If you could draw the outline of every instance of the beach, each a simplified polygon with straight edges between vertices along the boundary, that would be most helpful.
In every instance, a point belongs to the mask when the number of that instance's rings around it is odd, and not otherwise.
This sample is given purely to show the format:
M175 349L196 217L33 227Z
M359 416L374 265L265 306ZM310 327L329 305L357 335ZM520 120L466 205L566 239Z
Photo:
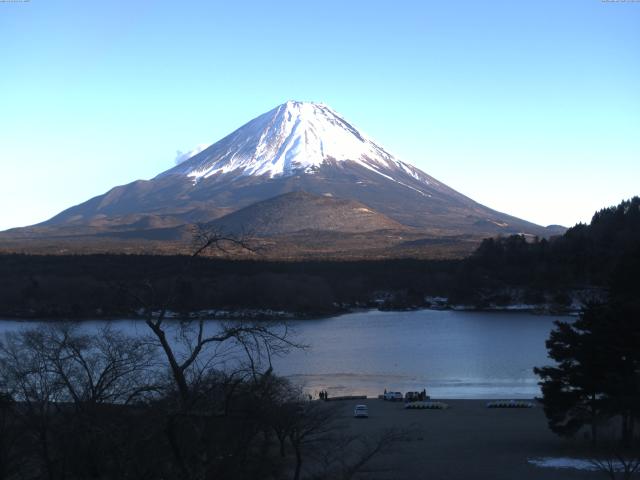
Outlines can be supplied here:
M507 480L521 479L544 480L604 478L602 473L566 468L543 468L532 464L530 460L545 458L588 458L589 443L584 440L568 440L559 437L548 429L543 410L539 404L532 408L487 408L485 400L441 400L450 406L444 410L406 410L403 402L389 402L377 399L328 402L340 404L340 423L349 433L373 439L389 428L407 430L406 438L393 445L390 450L376 457L359 478L386 479L424 479L461 480L478 479ZM352 418L355 404L367 404L370 418L362 419Z

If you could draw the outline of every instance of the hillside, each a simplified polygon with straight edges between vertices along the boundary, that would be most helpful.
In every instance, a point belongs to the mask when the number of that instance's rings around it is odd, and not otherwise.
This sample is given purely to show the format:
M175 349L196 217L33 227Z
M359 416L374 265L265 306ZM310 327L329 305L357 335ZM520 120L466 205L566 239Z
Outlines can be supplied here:
M380 244L376 256L413 254L423 257L433 256L430 247L435 243L446 244L445 250L468 253L484 238L499 235L523 234L548 238L565 230L561 227L546 228L487 207L460 193L409 163L394 156L327 105L309 102L289 101L257 117L185 161L148 180L139 180L120 186L63 211L41 224L0 233L0 248L4 251L47 252L99 252L180 253L195 223L227 224L232 230L254 231L272 248L269 255L278 256L277 248L285 239L288 246L282 253L286 258L291 250L321 257L327 254L352 258L360 253L360 239L351 242L349 236L384 230L408 233L370 242L367 251ZM326 241L318 251L312 235L280 238L284 233L322 231ZM295 192L305 192L310 196L304 200Z

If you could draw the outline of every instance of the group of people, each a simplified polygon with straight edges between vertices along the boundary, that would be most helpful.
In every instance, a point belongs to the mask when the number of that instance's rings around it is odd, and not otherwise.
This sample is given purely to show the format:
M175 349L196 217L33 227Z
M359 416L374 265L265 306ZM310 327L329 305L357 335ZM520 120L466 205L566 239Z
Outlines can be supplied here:
M322 400L327 400L328 398L328 392L325 390L323 390L319 392L319 398Z

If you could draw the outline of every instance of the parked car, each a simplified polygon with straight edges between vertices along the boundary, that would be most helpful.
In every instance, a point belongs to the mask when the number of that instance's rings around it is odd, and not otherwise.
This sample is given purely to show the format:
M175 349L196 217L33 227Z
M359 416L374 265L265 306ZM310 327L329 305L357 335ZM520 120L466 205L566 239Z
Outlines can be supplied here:
M394 392L390 391L385 393L383 399L389 401L401 401L403 400L403 396L401 392Z
M416 391L411 391L406 393L404 399L405 403L418 401L421 400L421 393Z
M354 411L354 417L357 418L368 418L368 409L367 405L359 404L361 405L356 405Z

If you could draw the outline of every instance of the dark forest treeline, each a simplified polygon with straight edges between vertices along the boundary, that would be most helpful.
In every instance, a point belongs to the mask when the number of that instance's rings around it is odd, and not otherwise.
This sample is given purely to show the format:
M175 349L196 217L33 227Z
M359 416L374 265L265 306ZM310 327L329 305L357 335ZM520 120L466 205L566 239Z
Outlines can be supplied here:
M550 429L560 435L570 437L581 434L590 436L593 445L604 446L610 458L615 458L624 471L623 478L631 478L633 471L640 467L638 428L640 424L640 279L640 200L635 198L618 206L598 212L589 226L578 225L557 242L553 242L544 248L545 262L576 262L572 270L593 282L603 282L607 287L606 298L591 300L584 305L578 318L571 321L557 321L546 343L549 358L555 360L552 364L535 368L534 372L541 378L542 402ZM594 464L613 478L616 476L611 461L599 461ZM543 247L537 244L531 251L541 252ZM562 257L558 252L566 252Z
M452 274L459 264L455 261L425 261L399 260L364 262L285 262L211 259L203 258L188 259L182 256L107 255L49 256L7 255L0 257L0 315L70 317L129 314L136 304L125 291L151 280L159 290L166 292L175 285L179 293L170 309L180 312L208 309L270 309L313 314L322 314L340 311L343 305L364 305L390 291L421 305L424 292L436 295L448 294L452 283Z
M533 304L555 302L561 306L570 303L570 293L594 287L607 287L616 277L633 281L634 270L628 267L640 258L640 198L636 197L617 206L597 211L589 225L578 224L563 235L549 240L528 239L520 235L484 240L472 257L462 260L305 261L296 262L249 260L226 260L180 256L113 255L70 255L60 256L0 255L0 315L24 317L66 317L75 318L131 314L136 304L126 292L151 282L160 294L174 288L170 309L181 312L209 309L273 309L305 314L323 315L356 306L380 306L386 308L402 308L428 306L425 296L447 296L450 302L484 307L520 302Z
M498 285L524 286L541 289L545 286L555 288L589 286L608 286L630 264L640 258L640 197L635 197L616 206L600 210L595 213L590 224L579 224L567 230L565 234L556 238L530 241L520 236L484 240L478 249L465 263L468 270L479 270L491 283L492 288Z

